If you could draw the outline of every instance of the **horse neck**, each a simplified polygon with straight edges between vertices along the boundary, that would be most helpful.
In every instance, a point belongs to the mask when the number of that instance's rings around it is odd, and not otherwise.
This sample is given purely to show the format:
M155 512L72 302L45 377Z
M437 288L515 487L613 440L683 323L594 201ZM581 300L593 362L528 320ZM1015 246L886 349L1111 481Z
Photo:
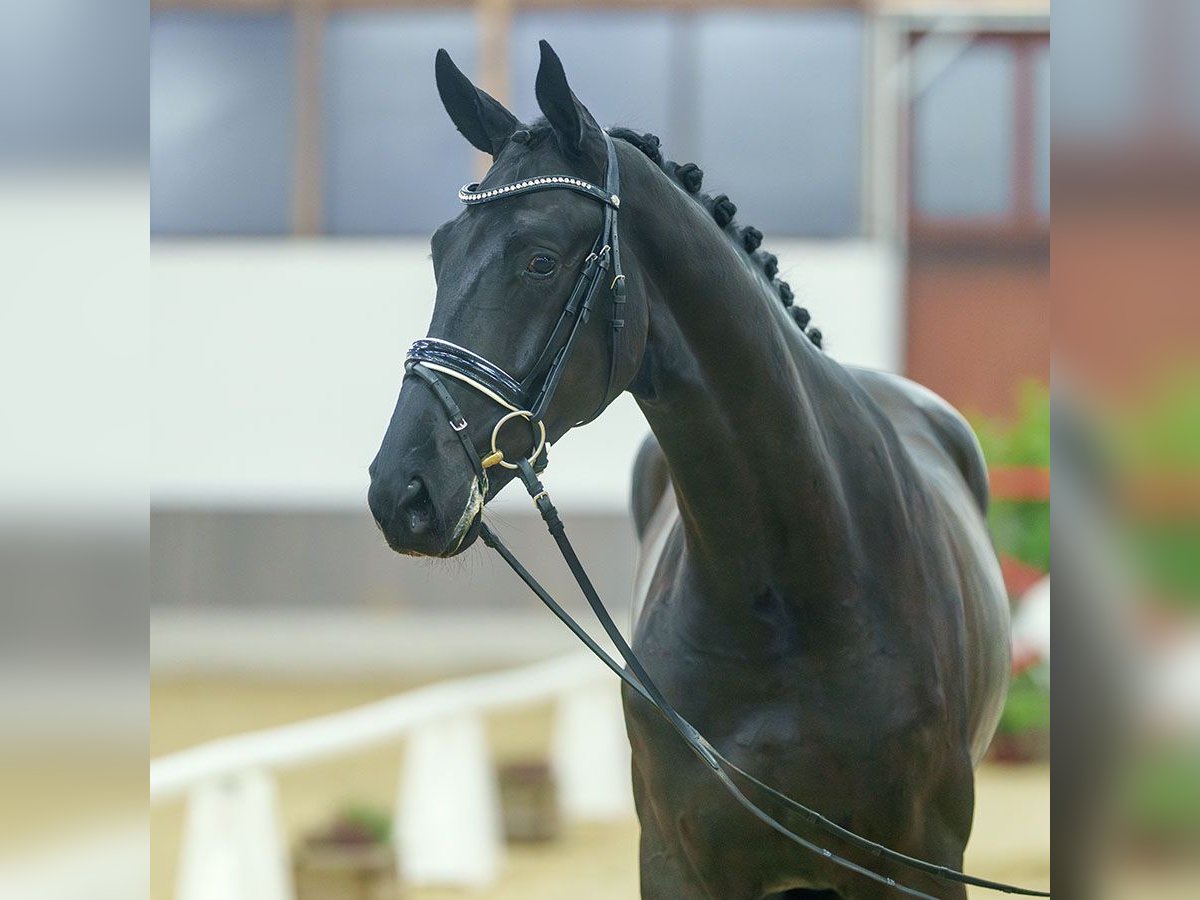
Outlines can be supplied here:
M736 583L737 588L784 585L787 590L829 593L843 574L851 520L837 469L839 423L830 421L827 409L853 409L857 404L839 402L851 389L845 371L822 355L804 336L748 257L716 226L705 210L657 171L648 174L638 167L635 182L622 193L632 201L623 213L623 235L639 265L650 305L650 331L641 370L631 388L668 459L692 560L712 580ZM803 585L786 585L789 574L804 571Z

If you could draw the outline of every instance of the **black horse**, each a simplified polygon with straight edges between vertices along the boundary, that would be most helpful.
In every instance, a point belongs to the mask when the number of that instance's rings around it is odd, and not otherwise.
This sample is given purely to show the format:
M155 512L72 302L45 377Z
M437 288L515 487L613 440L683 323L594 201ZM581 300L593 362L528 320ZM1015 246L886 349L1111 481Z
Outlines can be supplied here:
M605 315L587 320L543 420L550 443L603 408L616 388L632 392L653 429L634 472L633 506L642 548L634 647L665 696L731 761L852 830L907 854L958 869L972 825L974 770L996 726L1009 672L1008 613L999 568L985 528L987 477L977 441L961 416L934 394L895 375L844 367L827 356L754 228L737 228L729 198L702 194L698 168L665 161L653 136L612 129L621 180L621 249L626 279L622 342L613 343ZM431 239L437 294L429 336L473 351L520 377L538 363L607 214L603 206L569 190L546 190L467 207ZM641 843L643 898L877 897L890 889L799 848L745 813L644 700L625 692ZM464 462L462 447L483 456L504 409L454 380L446 383L463 429L447 428L445 401L416 377L406 378L371 474L370 507L390 546L401 553L445 557L464 551L478 537L483 506L514 474L494 466L483 479ZM603 185L610 141L570 90L557 57L543 41L536 95L546 119L524 125L438 53L438 85L446 109L462 135L495 159L478 192L539 176L564 175ZM839 843L837 853L938 896L965 897L965 891ZM519 427L501 434L500 447L510 460L530 452ZM791 829L812 834L807 822L773 810Z

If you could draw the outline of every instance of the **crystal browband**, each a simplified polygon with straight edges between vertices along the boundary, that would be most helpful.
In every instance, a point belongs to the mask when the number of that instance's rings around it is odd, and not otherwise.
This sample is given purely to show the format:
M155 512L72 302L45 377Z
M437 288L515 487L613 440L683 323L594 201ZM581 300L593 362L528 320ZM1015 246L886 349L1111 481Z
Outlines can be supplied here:
M492 189L480 190L478 182L465 185L458 191L458 199L465 204L479 203L505 196L509 196L536 192L541 190L566 188L593 198L614 208L618 208L620 204L619 196L584 180L570 176L541 176L511 183Z

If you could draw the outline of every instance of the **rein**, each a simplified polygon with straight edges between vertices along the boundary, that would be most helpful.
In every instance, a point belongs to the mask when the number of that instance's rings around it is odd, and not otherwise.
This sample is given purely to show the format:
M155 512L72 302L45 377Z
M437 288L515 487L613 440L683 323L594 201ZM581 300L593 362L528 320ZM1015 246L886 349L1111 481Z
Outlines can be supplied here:
M604 205L604 225L549 339L527 375L519 381L479 354L445 340L430 337L416 341L406 356L405 371L426 383L443 406L475 472L482 498L488 491L487 470L496 465L515 470L532 499L582 593L625 665L606 652L587 631L555 600L485 522L480 521L480 537L596 657L669 723L733 798L759 820L788 839L839 866L911 896L936 900L933 896L900 883L807 840L778 821L747 796L730 775L731 771L812 825L880 858L947 881L1019 895L1047 897L1051 894L984 879L906 855L858 835L770 787L726 758L662 695L617 627L575 552L556 509L538 476L547 464L545 414L583 324L589 320L601 287L606 281L611 297L609 374L605 393L593 414L579 425L594 420L614 398L625 292L618 242L617 215L620 206L618 161L612 140L606 133L607 171L604 189L572 176L551 176L527 179L492 189L480 190L478 182L463 186L458 195L463 204L474 205L550 189L569 189ZM490 452L481 458L466 433L468 423L442 380L443 375L468 386L508 411L492 429ZM528 457L509 462L496 444L504 425L519 418L528 422L533 440Z

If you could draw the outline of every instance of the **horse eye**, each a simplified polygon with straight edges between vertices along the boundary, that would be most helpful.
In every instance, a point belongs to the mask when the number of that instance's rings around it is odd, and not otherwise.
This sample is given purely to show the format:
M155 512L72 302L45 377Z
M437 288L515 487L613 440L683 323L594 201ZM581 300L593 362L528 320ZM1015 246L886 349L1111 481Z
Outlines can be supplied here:
M550 256L543 254L538 254L533 257L528 264L527 271L536 275L546 276L552 274L556 266L556 261Z

